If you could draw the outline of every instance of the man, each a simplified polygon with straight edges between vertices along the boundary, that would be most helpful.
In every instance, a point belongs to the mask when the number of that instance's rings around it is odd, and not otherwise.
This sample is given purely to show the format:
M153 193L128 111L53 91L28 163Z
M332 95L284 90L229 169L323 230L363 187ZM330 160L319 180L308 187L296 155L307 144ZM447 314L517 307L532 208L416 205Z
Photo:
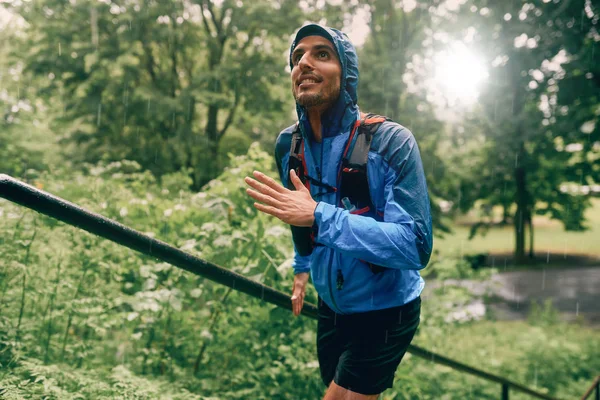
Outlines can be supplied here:
M348 198L340 198L340 180L342 156L361 117L357 104L358 62L355 50L347 36L338 30L312 24L302 27L297 33L290 52L292 91L297 104L298 123L281 132L276 143L276 160L283 186L260 172L254 172L254 179L247 177L248 194L257 201L254 205L257 209L280 219L292 227L295 249L292 306L295 316L301 313L309 271L319 296L317 347L321 376L328 389L323 400L354 399L377 399L380 393L393 385L394 374L416 331L420 315L420 296L424 283L418 271L426 266L432 249L431 219L427 189L418 147L412 133L398 124L387 120L378 126L368 148L367 173L371 206L356 211ZM303 177L291 167L291 143L294 134L302 139Z

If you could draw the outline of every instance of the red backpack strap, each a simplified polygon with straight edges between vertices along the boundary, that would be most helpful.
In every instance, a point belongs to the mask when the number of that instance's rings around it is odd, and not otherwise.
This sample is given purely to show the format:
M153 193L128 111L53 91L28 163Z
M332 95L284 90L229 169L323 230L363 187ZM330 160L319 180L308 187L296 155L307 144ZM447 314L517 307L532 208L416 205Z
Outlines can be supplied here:
M381 124L389 119L385 117L373 114L367 114L361 113L361 119L355 124L354 128L349 137L343 156L339 179L342 203L349 202L348 205L342 204L346 209L350 205L356 208L349 212L353 214L363 214L369 212L377 212L370 196L367 167L368 161L368 155L373 137ZM384 270L384 267L367 263L372 272L376 274Z
M372 139L382 122L391 120L389 118L373 114L369 114L361 113L361 119L357 121L350 135L345 149L343 155L344 160L346 160L349 165L361 166L365 166L368 158L368 153Z

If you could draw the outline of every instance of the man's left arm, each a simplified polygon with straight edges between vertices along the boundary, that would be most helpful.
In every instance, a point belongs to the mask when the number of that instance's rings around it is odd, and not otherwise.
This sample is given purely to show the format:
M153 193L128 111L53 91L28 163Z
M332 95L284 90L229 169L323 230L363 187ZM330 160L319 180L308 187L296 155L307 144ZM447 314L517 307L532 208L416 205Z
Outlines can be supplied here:
M426 182L419 150L416 141L410 132L405 131L400 145L389 159L389 167L385 174L385 195L384 222L368 217L350 214L347 210L320 201L315 210L315 223L318 227L318 236L314 239L319 243L351 256L374 264L396 269L422 269L428 264L432 247L432 228L430 208Z

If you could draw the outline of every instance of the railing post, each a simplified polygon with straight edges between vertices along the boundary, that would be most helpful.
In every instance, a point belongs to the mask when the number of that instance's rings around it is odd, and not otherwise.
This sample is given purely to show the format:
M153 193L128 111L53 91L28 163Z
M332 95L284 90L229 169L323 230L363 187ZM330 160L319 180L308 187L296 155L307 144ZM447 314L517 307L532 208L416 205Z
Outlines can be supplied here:
M503 383L502 386L502 395L501 399L504 400L509 400L509 386L505 383Z
M596 384L596 388L595 393L596 391L596 397L595 395L596 400L600 400L600 380L597 380Z

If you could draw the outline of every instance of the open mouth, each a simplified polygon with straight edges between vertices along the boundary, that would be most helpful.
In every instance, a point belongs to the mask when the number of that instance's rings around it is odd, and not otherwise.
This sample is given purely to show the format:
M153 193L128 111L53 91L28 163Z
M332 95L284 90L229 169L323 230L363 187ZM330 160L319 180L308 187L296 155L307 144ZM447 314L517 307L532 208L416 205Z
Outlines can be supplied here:
M313 85L319 83L320 81L316 79L310 78L305 78L300 80L298 86L301 87L305 87Z

